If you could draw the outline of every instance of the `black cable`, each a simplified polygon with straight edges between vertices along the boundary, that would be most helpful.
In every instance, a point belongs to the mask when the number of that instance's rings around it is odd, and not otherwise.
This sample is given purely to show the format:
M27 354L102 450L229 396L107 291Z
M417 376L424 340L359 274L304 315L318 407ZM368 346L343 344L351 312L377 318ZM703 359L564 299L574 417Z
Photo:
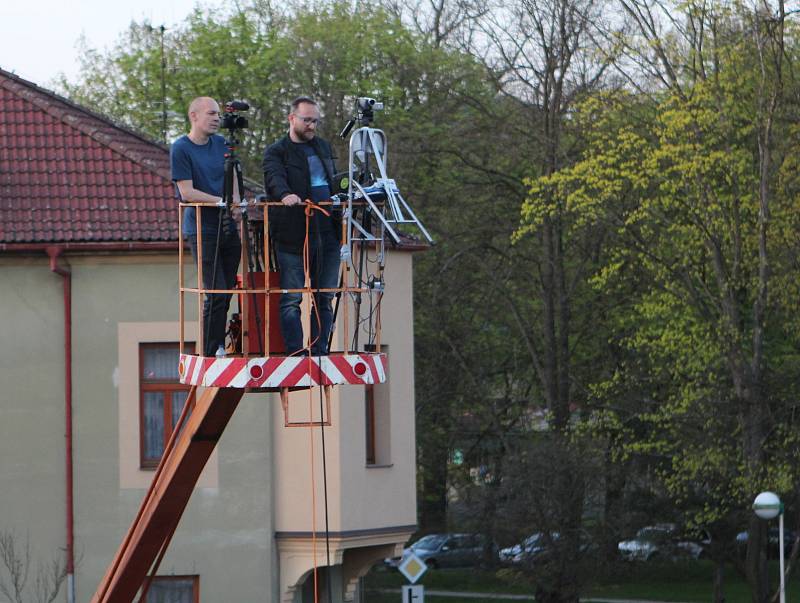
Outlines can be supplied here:
M338 316L338 311L341 299L342 299L342 290L345 284L345 276L343 271L339 279L338 290L335 295L335 303L332 314L331 323L331 328L328 335L327 349L328 349L329 354L332 347L332 343L334 330L333 326L334 326ZM346 342L344 342L345 346Z
M326 450L324 433L325 425L323 414L323 387L319 386L320 421L323 470L323 485L324 503L325 525L326 559L326 565L328 569L328 579L326 583L328 598L328 603L332 603L331 578L330 536L329 523L328 495L327 476ZM320 363L324 360L320 357Z
M265 250L263 232L263 220L256 219L255 222L262 224L261 228L256 227L251 234L253 241L253 245L256 250ZM255 258L255 269L259 272L267 272L264 267L265 264L262 255L256 253Z
M361 241L361 248L359 255L359 264L357 269L355 270L359 287L359 289L364 288L363 272L364 272L364 249L365 242ZM362 291L355 292L354 306L355 322L356 326L361 324L361 318ZM354 329L352 350L358 352L358 329Z
M370 340L370 344L373 345L378 332L378 328L377 324L379 319L379 311L383 296L382 291L378 295L378 300L375 305L373 311L372 309L370 319L372 322L372 311L375 315L375 328L372 339Z
M368 296L369 296L369 310L366 318L367 320L367 339L368 345L372 343L373 339L372 327L373 301L373 292L371 288L370 288Z
M326 557L327 578L326 587L328 598L328 603L332 603L330 543L327 474L326 450L324 433L325 425L323 404L322 365L326 356L321 355L319 359L319 369L320 379L319 392L320 426L323 469L323 484L325 527ZM309 219L313 226L316 226L313 233L317 244L313 255L315 263L314 269L315 275L315 291L313 298L317 323L317 340L324 342L322 331L322 323L319 300L321 295L320 286L320 277L324 260L324 252L318 223L314 224L316 215L312 211L312 215ZM331 323L331 332L333 325Z

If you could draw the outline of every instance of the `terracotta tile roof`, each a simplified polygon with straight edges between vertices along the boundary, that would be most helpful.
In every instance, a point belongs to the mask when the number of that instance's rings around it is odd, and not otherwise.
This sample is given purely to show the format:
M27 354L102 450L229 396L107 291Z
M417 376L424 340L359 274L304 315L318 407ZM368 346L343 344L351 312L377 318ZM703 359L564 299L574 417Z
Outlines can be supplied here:
M150 140L101 116L5 71L0 70L0 244L31 243L166 242L177 240L176 202L170 176L168 147Z

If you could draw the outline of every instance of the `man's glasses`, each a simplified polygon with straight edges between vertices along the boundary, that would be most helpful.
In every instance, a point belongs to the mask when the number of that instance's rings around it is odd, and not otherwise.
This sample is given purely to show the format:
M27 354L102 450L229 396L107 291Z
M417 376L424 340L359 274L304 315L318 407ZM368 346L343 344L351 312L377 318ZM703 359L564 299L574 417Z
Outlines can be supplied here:
M316 125L320 125L321 119L313 117L303 117L296 114L292 114L297 118L300 119L304 124L308 125L312 124Z

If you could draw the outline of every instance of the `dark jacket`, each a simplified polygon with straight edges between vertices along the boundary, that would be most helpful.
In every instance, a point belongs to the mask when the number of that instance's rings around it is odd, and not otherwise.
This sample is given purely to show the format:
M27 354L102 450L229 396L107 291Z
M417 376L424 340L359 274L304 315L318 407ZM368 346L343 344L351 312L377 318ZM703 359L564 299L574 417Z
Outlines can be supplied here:
M264 173L264 185L268 198L272 201L278 201L290 194L296 194L303 200L311 198L311 188L308 161L305 153L292 142L287 135L268 147L265 151L262 165ZM305 234L305 222L304 205L288 207L271 207L269 213L271 237L285 249L297 253L301 253ZM329 143L316 136L310 142L322 162L330 185L334 182L335 167ZM339 238L341 227L340 220L333 216L334 231Z

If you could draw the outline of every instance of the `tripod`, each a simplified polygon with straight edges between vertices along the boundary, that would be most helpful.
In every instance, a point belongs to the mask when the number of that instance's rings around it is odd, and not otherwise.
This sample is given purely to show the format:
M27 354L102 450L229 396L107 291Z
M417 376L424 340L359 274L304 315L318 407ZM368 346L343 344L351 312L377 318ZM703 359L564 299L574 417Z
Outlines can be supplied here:
M386 161L388 142L384 132L371 126L374 117L373 109L383 108L381 104L367 98L359 98L357 102L356 117L350 120L339 135L343 138L350 137L348 146L347 235L346 245L350 249L351 264L356 272L360 289L366 288L371 293L377 293L379 298L383 290L383 273L387 239L397 245L401 245L403 233L397 228L406 225L416 228L429 243L433 244L433 239L403 197L395 181L388 177ZM365 278L365 262L367 249L373 244L377 250L377 272ZM362 295L359 289L353 296L357 326L361 321ZM358 329L354 332L353 349L358 349ZM358 265L354 263L357 248L359 252ZM360 207L354 206L354 201L359 202ZM352 131L357 123L360 127Z
M231 128L225 142L228 149L225 160L224 168L223 201L226 207L226 211L230 212L234 201L235 186L241 200L239 205L242 219L243 243L247 257L247 267L249 286L251 290L255 289L255 280L253 274L256 270L255 261L250 239L250 228L246 202L244 198L244 187L241 163L236 153L236 149L239 143L236 137L236 128ZM262 354L265 349L263 339L261 318L255 292L251 291L251 305L255 315L258 346L258 353Z

